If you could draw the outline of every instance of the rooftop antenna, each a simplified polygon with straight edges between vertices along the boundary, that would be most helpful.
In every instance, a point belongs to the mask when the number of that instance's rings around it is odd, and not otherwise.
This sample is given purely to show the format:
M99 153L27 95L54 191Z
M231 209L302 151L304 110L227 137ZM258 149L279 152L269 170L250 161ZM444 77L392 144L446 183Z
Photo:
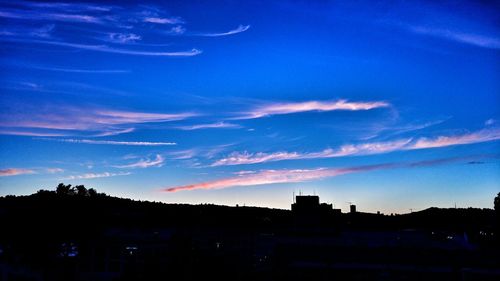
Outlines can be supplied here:
M295 191L293 191L293 203L297 203L295 201Z
M409 209L411 214L412 212L413 214L413 209L412 208Z
M353 205L354 202L348 201L345 203L349 203L349 206Z
M316 195L315 189L313 189L313 195Z

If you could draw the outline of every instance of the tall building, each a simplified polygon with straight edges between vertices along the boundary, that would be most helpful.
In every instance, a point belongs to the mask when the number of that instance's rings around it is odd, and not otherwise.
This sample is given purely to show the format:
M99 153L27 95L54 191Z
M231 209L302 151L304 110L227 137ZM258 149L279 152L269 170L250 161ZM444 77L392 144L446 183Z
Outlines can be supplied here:
M291 206L292 212L296 214L330 214L332 211L332 204L320 203L319 196L315 195L299 195L295 197L295 202Z

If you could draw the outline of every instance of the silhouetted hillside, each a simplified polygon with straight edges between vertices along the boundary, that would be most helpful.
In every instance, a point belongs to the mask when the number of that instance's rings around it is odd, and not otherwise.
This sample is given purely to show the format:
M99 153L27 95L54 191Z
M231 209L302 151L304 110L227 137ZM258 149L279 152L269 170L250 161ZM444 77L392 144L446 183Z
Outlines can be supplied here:
M122 227L177 227L181 226L246 228L279 227L292 223L292 213L288 210L253 207L236 207L207 204L194 205L184 204L168 204L159 202L141 201L114 197L103 194L97 194L93 196L65 195L50 191L40 191L28 196L12 196L0 197L0 216L5 226L16 225L16 231L40 228L39 231L52 231L56 229L58 233L80 233L89 231L88 226L92 226L94 232L103 227L117 226ZM352 227L361 229L370 228L437 228L451 230L470 230L493 226L495 222L495 213L493 209L463 208L456 208L444 209L432 207L421 211L399 215L385 215L361 212L341 214L341 218L334 221L337 226ZM19 221L25 222L19 226Z
M176 280L193 280L203 278L216 278L220 280L364 280L371 279L398 280L496 280L500 275L500 265L494 211L490 209L445 209L433 208L402 215L387 215L356 212L340 214L324 204L294 211L253 207L236 207L209 205L168 204L112 197L81 186L73 187L61 184L56 191L40 191L33 195L0 197L0 220L2 224L0 235L0 276L7 276L5 280L164 280L166 275Z

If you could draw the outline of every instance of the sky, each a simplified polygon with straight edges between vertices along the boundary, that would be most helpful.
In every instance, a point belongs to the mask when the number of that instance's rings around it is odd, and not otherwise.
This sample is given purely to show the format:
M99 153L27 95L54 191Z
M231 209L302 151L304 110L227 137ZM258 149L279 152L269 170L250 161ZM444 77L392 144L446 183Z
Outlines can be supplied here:
M430 207L469 207L492 208L494 196L500 191L500 6L492 1L314 1L161 1L37 2L0 0L0 196L30 194L40 189L54 189L58 183L83 184L114 196L171 203L242 205L290 209L294 194L318 194L322 200L346 211L351 201L365 212L405 213Z

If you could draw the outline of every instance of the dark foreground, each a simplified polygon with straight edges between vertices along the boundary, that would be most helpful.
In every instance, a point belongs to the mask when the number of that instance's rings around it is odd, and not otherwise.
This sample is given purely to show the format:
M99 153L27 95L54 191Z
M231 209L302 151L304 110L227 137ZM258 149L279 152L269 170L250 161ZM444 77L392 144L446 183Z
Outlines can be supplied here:
M294 211L249 207L232 207L209 205L181 205L134 201L97 194L71 195L45 191L29 196L0 198L0 280L241 280L500 280L500 258L497 217L492 209L429 209L404 215L389 216L364 213L343 214L316 209Z

